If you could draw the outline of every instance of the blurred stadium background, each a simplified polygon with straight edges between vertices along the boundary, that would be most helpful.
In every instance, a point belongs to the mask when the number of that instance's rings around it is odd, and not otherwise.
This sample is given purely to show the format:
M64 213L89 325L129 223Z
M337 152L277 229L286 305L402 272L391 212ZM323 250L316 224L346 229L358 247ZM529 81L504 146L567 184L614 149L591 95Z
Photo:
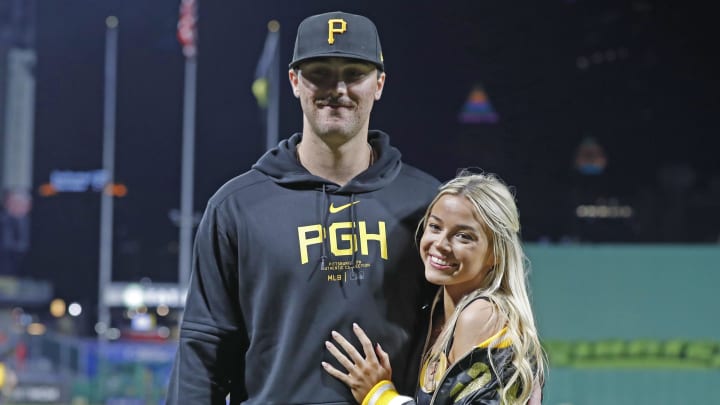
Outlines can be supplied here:
M187 268L182 265L190 234L208 198L227 179L247 169L276 137L284 138L300 129L301 112L284 79L297 25L306 15L335 9L367 15L379 25L388 72L388 84L370 126L388 131L407 161L445 180L466 166L497 173L516 189L524 228L523 235L532 264L531 287L541 334L552 364L543 403L549 405L630 404L710 404L720 399L720 325L716 295L720 281L720 170L719 159L720 67L713 14L697 3L666 0L600 0L395 2L265 1L260 3L200 0L0 0L0 388L0 404L161 404L174 349Z

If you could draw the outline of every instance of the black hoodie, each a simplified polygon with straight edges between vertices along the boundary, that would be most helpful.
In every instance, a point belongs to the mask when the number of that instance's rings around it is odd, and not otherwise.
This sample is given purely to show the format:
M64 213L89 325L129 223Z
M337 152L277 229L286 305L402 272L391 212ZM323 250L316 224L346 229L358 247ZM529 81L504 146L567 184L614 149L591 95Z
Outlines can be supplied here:
M428 310L434 289L425 282L413 231L440 184L426 173L401 162L400 152L390 145L387 134L370 130L368 139L377 157L374 164L342 187L308 172L296 159L296 147L302 136L297 133L266 153L249 171L229 181L210 199L197 233L194 249L193 272L181 328L178 354L170 380L168 404L224 404L227 393L231 393L231 404L336 404L355 403L349 389L322 369L320 361L327 361L342 369L323 346L333 329L357 344L350 325L356 321L374 342L379 342L391 356L395 384L411 391L416 383L420 344L424 337Z

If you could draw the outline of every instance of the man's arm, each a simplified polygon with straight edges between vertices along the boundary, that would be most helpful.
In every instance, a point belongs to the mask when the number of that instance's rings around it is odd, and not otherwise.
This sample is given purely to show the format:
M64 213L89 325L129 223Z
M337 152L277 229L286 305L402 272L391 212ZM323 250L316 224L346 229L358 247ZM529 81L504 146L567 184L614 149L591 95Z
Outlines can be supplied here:
M180 329L179 345L169 382L167 404L225 404L227 395L232 391L232 403L238 402L246 396L243 383L244 357L243 353L247 346L245 329L238 302L237 265L237 240L234 227L230 226L217 207L209 204L197 231L193 254L192 273L184 314Z

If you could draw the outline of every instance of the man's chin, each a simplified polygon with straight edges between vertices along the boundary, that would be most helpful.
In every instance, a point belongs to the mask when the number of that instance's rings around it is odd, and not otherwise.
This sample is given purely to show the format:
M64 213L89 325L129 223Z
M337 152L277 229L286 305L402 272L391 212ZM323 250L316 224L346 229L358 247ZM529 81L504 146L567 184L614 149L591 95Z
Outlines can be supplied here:
M351 129L345 120L326 120L317 126L318 133L330 136L347 136L351 131Z
M322 127L317 133L319 137L327 142L336 144L343 143L354 136L356 134L350 131L345 127Z

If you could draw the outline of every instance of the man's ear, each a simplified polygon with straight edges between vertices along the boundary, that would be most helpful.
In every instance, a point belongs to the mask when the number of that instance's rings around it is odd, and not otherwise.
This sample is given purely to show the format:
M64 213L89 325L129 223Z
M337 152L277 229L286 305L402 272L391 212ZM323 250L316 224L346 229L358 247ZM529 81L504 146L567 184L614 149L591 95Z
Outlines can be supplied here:
M289 81L293 91L294 96L297 98L299 97L299 93L298 84L299 78L298 73L294 69L290 69L288 73Z
M376 101L380 100L384 86L385 81L386 77L386 73L385 72L381 72L377 79L377 89L375 93L375 99Z

